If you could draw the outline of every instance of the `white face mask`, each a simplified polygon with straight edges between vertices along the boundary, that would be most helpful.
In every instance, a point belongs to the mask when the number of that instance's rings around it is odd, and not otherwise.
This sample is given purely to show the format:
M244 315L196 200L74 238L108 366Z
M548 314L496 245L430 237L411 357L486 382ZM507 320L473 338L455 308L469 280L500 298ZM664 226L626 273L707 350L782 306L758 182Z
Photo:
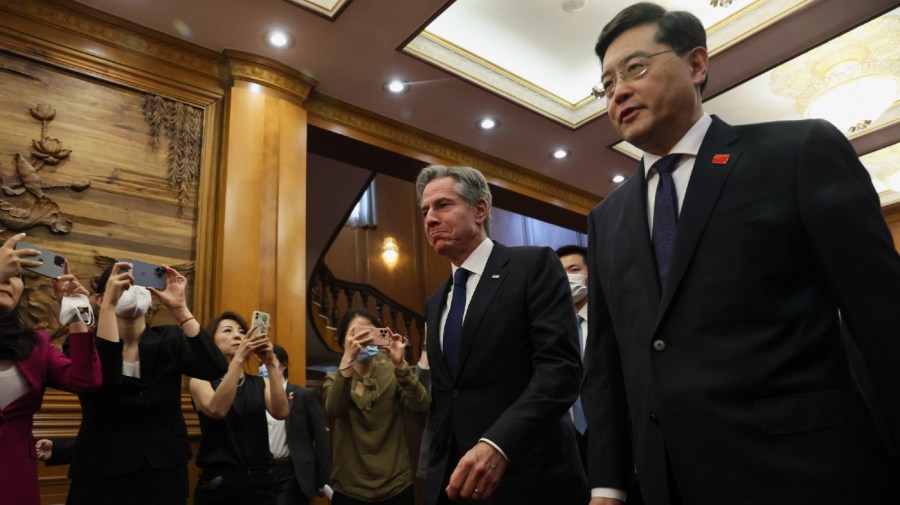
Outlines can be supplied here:
M79 295L67 296L63 297L61 304L61 309L59 319L61 324L67 325L80 320L89 326L93 324L94 316L88 297L80 293Z
M150 292L144 286L133 285L127 290L123 292L116 306L116 314L124 318L133 318L143 317L149 309L152 301Z
M567 274L569 280L570 288L572 292L573 302L577 303L584 299L587 295L588 291L586 284L586 276L579 274Z

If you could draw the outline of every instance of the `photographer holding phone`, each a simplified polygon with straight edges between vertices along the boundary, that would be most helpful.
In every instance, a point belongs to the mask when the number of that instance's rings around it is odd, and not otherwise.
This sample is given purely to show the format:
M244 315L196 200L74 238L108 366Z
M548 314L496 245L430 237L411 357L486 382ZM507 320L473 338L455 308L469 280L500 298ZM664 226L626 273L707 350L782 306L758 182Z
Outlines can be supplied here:
M413 476L403 418L403 409L423 413L429 406L428 393L405 361L404 351L408 340L392 332L388 346L380 348L371 344L379 335L375 316L365 309L349 309L338 324L338 340L345 350L338 371L328 373L323 384L326 413L334 419L332 485L334 492L332 500L335 505L359 504L410 505L414 503Z
M21 317L19 303L24 289L23 268L39 267L40 263L31 259L38 251L31 249L15 249L16 243L26 235L22 233L10 237L0 248L0 439L2 446L0 453L0 504L35 505L40 504L35 449L32 433L34 413L40 408L45 388L50 387L76 393L91 391L101 386L100 362L95 348L93 335L79 317L69 323L71 359L53 347L46 332L26 326ZM54 281L54 291L58 300L88 293L66 268L64 274Z
M270 471L272 455L269 449L267 412L275 419L282 420L289 416L289 407L281 373L277 369L278 361L273 352L273 346L266 334L256 332L255 325L248 333L246 321L237 313L225 312L207 324L207 330L214 335L216 345L229 362L227 371L223 377L210 381L191 379L190 390L195 408L198 412L202 434L196 465L202 470L195 492L194 501L195 505L246 505L274 505L275 497ZM269 382L258 376L244 374L244 365L254 353L263 361L269 376Z
M182 374L205 379L221 377L228 365L211 338L199 325L188 308L185 297L186 278L172 268L161 266L166 276L165 289L148 288L135 284L130 263L118 262L99 276L97 301L100 305L97 346L103 366L104 385L99 391L78 396L84 411L69 472L71 480L67 505L87 505L152 503L156 505L185 505L188 494L187 463L191 456L186 426L181 407ZM145 316L151 304L151 293L156 295L180 324L149 327Z

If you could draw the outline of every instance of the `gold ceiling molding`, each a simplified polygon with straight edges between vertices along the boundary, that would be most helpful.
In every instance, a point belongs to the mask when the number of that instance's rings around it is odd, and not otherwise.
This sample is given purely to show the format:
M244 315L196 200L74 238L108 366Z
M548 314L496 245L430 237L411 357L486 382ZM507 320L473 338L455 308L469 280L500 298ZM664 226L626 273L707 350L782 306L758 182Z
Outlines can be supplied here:
M872 178L873 185L878 193L883 208L893 204L900 203L900 144L894 144L860 157L860 160L869 172Z
M875 19L776 68L770 75L770 88L773 93L794 100L794 109L803 117L825 117L846 133L859 132L874 122L895 103L900 92L900 17L892 14Z
M428 162L465 165L480 169L491 183L510 190L580 214L586 215L600 200L597 196L521 167L491 159L484 155L412 128L349 106L318 95L310 98L305 105L310 116L326 120L332 123L415 152L420 154L419 159Z
M287 0L287 1L312 12L331 20L335 20L350 2L350 0Z
M220 54L210 50L149 29L71 0L3 0L0 4L0 43L6 48L23 55L106 80L157 93L205 106L222 96L220 85Z
M223 53L227 60L230 71L228 81L236 79L253 82L276 90L298 99L301 103L306 101L313 88L317 85L317 81L290 67L271 59L262 56L235 50L225 50Z
M480 86L567 127L575 129L585 124L605 111L605 101L595 99L589 95L577 103L571 103L564 99L438 36L427 31L423 31L402 49L404 52Z

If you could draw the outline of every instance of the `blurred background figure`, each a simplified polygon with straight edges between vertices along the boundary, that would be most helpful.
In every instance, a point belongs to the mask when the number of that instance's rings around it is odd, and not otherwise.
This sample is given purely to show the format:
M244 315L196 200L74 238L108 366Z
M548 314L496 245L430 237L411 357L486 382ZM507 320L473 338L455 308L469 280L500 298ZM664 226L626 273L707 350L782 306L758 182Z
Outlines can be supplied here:
M289 358L285 349L275 343L272 348L277 360L276 370L282 375L290 413L286 419L280 421L266 411L268 425L269 447L273 455L272 468L272 477L277 505L292 505L309 504L313 496L321 494L331 472L331 451L323 412L313 390L288 382L289 374ZM260 369L260 376L267 377L268 372L264 364Z
M377 317L363 309L349 309L338 324L338 339L344 350L338 372L328 372L323 385L326 413L334 419L334 464L330 482L334 489L333 504L338 505L370 503L397 505L412 505L414 501L413 476L403 417L404 409L422 413L428 408L428 393L405 361L404 352L408 342L404 337L392 333L389 345L382 348L372 345L373 335L369 332L377 326Z

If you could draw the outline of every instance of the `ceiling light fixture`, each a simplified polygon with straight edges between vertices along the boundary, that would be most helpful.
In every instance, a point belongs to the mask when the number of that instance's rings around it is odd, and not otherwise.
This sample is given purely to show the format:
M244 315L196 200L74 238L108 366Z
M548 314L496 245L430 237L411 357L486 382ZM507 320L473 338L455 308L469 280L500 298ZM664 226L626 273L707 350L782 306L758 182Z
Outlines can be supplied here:
M713 7L721 6L722 7L729 7L732 3L733 0L710 0L710 5Z
M485 117L479 121L478 126L483 130L492 130L498 127L500 123L496 119L489 117Z
M285 49L293 46L295 41L294 37L288 33L282 30L272 30L265 33L263 38L267 45L276 49Z
M624 181L625 179L625 177L624 176L619 174L612 177L611 181L614 183L620 183Z
M405 82L398 79L393 79L385 83L385 89L389 92L393 94L401 94L405 92L409 89L409 85Z
M568 150L564 149L557 149L552 152L552 157L559 160L562 159L566 158L572 153Z
M900 46L896 42L896 34L900 29L900 17L884 16L808 52L774 70L770 78L770 86L774 93L794 100L795 110L806 118L824 118L846 133L859 132L876 121L890 108L900 95Z

